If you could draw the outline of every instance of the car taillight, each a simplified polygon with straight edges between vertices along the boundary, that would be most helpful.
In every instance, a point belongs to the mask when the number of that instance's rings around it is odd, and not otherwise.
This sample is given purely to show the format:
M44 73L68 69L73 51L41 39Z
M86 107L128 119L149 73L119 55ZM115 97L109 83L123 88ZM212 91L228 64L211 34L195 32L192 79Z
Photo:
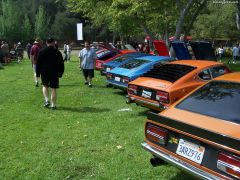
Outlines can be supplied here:
M129 84L130 79L127 77L123 77L122 82L127 84L128 82Z
M107 73L106 75L107 79L112 79L113 75L111 73Z
M169 103L169 94L166 92L161 91L157 91L156 94L156 100L164 103Z
M128 94L137 94L137 92L138 86L134 85L129 85L127 90L128 92Z
M147 124L146 133L146 138L157 143L159 143L163 145L165 145L167 142L168 134L168 130L161 128L157 126L151 124Z
M218 154L217 163L217 168L222 171L237 178L240 178L240 158L235 156L231 155L221 152Z

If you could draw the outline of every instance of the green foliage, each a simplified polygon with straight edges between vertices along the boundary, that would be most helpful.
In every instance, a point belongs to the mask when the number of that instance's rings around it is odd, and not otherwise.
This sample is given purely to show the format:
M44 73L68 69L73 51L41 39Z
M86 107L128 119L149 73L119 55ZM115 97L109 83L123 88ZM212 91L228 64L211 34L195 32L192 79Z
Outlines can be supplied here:
M3 38L11 41L16 40L21 40L21 21L18 20L21 18L21 15L17 9L17 6L14 6L14 2L10 0L2 0L1 3L1 7L0 26L0 32L1 38ZM19 30L20 28L20 32Z
M32 27L29 19L27 14L25 14L23 26L22 33L22 40L26 42L31 40L35 37L33 37Z
M68 17L68 16L66 12L60 12L56 14L55 19L51 27L51 34L57 39L70 40L74 37L76 36L76 23L78 20L74 18Z
M36 13L35 22L35 35L36 37L40 37L41 39L45 39L47 37L49 22L49 18L48 20L44 9L43 6L39 6L39 9L37 15Z
M206 13L199 16L194 24L194 28L192 31L193 36L200 39L207 39L222 38L226 38L235 39L240 35L237 29L235 22L236 10L236 6L233 4L215 4L211 2L208 3L208 4Z

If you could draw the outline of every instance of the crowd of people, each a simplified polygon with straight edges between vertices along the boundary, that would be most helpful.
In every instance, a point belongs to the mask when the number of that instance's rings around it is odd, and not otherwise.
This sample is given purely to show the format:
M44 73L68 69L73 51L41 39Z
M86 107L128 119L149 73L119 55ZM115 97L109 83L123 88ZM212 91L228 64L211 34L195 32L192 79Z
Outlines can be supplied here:
M216 49L216 53L219 58L220 62L221 61L223 57L231 57L229 58L227 63L229 64L231 63L236 64L238 60L239 62L240 60L240 45L236 44L231 48L229 47L225 47L221 46Z

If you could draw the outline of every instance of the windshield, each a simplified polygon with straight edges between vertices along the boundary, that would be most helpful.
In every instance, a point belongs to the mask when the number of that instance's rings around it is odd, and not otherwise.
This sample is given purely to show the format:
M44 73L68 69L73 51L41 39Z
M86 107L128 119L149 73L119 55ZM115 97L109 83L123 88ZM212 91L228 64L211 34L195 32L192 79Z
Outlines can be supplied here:
M195 92L189 96L177 105L176 108L177 108L197 113L217 118L233 122L240 124L240 84L238 83L219 81L212 81Z
M119 67L127 69L132 69L140 66L149 62L151 61L148 60L135 59L131 61L124 64Z

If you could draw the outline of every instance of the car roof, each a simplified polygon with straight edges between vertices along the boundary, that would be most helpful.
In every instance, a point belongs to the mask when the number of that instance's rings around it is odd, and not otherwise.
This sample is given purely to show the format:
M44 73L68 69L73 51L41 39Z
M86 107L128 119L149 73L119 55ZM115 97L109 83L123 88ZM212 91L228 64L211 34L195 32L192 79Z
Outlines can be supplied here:
M168 59L172 59L170 57L164 56L160 56L146 55L146 56L135 58L136 59L146 60L153 61L153 62L156 61Z
M232 73L229 73L218 77L213 80L218 80L227 81L236 82L240 83L240 72L236 72Z
M179 64L193 66L198 68L202 68L207 67L214 65L225 65L222 63L213 61L199 60L179 60L171 62L168 63L175 64Z

